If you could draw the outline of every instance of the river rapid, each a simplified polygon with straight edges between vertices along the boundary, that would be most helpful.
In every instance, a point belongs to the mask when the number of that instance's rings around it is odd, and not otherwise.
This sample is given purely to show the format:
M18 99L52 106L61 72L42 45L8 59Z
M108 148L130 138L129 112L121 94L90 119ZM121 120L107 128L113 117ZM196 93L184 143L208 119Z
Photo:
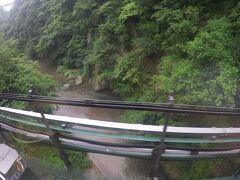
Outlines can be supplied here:
M85 172L90 179L120 179L118 180L127 179L146 179L149 174L151 162L146 160L140 160L129 158L112 156L108 155L104 155L89 153L87 155L90 160L91 160L92 164L91 168L87 169ZM69 86L69 80L64 77L56 71L56 67L50 64L46 61L40 61L39 63L41 72L50 76L58 82L57 95L62 97L66 97L84 99L118 100L120 99L107 91L96 92L89 87L86 83L80 86ZM66 106L60 105L58 110L54 111L54 114L59 115L64 115L68 116L85 118L101 120L108 121L114 121L116 122L120 120L120 116L124 113L120 110L101 109L81 107Z

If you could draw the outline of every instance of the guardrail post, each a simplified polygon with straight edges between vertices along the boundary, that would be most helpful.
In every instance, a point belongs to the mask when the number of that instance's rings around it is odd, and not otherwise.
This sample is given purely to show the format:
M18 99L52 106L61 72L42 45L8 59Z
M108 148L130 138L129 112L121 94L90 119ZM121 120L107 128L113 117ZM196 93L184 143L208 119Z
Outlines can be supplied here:
M3 107L1 106L5 106L5 105L10 103L10 101L8 100L6 100L2 102L0 106Z
M4 133L4 132L1 126L0 127L0 135L2 139L3 143L8 144L6 145L10 145L10 143L5 134ZM0 105L1 107L6 105L7 104L11 102L8 100L5 101L3 101Z
M165 141L167 129L168 123L169 123L170 115L167 111L164 116L164 121L163 130L161 134L160 135L160 141L159 145L155 148L154 148L152 153L153 159L153 166L151 178L153 180L161 180L165 179L164 170L163 166L162 168L160 163L161 159L161 155L164 153L165 149ZM169 107L173 107L174 97L171 93L168 97Z
M2 138L1 141L6 144L9 145L10 145L10 143L3 131L2 127L0 125L0 137Z
M67 170L71 170L72 169L72 165L68 157L60 140L59 139L59 134L55 131L51 129L42 109L38 107L37 109L38 113L40 110L41 120L44 125L45 125L48 130L50 134L49 137L53 142L54 145L58 151L58 154L60 158L64 163L67 169ZM29 96L32 96L34 92L31 88L28 93L29 93Z
M65 151L63 146L62 145L60 139L59 141L59 136L57 132L53 131L50 127L46 118L45 117L44 113L43 112L39 113L41 114L42 120L41 118L42 121L45 125L50 133L49 138L53 141L54 145L58 151L59 156L65 164L65 165L67 169L67 170L71 170L72 169L72 165Z

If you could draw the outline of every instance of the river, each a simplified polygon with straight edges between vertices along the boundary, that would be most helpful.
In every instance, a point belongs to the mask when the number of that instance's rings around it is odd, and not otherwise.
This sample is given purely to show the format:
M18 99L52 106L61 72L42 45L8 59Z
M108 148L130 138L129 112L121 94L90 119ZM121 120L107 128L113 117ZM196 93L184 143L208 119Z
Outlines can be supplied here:
M145 179L149 175L149 171L151 166L151 162L146 160L140 160L129 158L112 156L108 155L104 155L89 153L87 155L90 160L91 160L92 164L91 168L86 170L85 172L90 179L120 179ZM56 71L56 67L52 66L46 61L39 62L41 72L50 76L58 82L57 94L58 96L75 98L84 99L95 99L114 100L118 100L118 97L114 96L114 95L107 91L95 92L86 84L79 86L73 86L68 87L65 85L69 83L69 80L68 80ZM63 115L75 117L83 117L91 119L95 119L107 121L119 121L123 111L119 110L101 109L92 108L67 106L59 106L58 110L54 111L54 114L59 115Z

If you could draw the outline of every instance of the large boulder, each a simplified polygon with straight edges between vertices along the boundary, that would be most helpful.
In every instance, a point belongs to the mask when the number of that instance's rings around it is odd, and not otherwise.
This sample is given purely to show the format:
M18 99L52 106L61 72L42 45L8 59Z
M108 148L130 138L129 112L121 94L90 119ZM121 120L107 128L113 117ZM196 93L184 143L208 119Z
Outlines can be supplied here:
M83 81L83 76L77 76L76 80L75 81L76 83L74 84L79 85L83 84L84 80Z
M109 84L108 80L101 78L94 78L92 82L93 89L96 91L99 91L104 90L109 88Z

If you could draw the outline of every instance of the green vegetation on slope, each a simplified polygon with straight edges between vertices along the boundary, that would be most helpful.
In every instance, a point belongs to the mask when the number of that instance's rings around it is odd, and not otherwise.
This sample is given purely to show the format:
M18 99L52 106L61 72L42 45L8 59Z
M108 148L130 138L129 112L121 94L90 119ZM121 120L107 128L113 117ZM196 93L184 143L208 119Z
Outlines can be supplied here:
M64 167L64 163L59 157L57 149L55 147L48 145L39 143L29 144L24 144L20 142L16 142L16 146L19 151L26 154L31 157L35 157L44 161L46 161L54 166L63 168ZM84 153L71 150L66 150L67 156L68 154L69 159L72 163L73 168L77 170L81 170L90 166L90 161L86 158L86 154Z
M55 91L56 83L49 76L41 74L38 67L37 63L35 63L30 59L19 53L16 48L16 41L10 40L5 40L0 34L0 78L0 92L13 93L27 94L30 88L34 88L35 93L42 95L46 95L52 96ZM31 156L39 158L46 161L50 162L56 166L64 167L63 161L61 161L55 148L41 144L33 144L35 145L19 143L13 142L20 150L23 154L23 152ZM67 153L75 169L82 169L88 167L90 163L89 162L86 157L86 154L80 152L72 151L68 150ZM27 103L15 102L10 102L9 106L17 108L32 110L32 105ZM50 107L44 106L44 111L50 111Z
M47 76L40 73L37 64L23 55L18 52L15 47L17 42L13 40L5 40L0 34L0 65L1 63L0 70L0 92L7 93L12 93L27 94L30 88L34 88L36 93L42 95L53 95L55 88L56 83ZM14 105L20 108L27 108L26 104L22 103L15 103Z
M177 103L201 104L206 105L240 107L239 85L240 19L240 0L229 1L219 0L188 1L178 0L164 0L158 1L150 0L17 0L10 14L8 27L5 32L7 37L16 39L18 48L26 52L29 57L47 59L59 66L60 71L66 74L79 73L90 79L99 79L109 82L109 86L113 92L130 101L166 102L169 92L174 92ZM123 117L124 121L148 124L160 124L162 116L154 113L140 112L128 112ZM192 165L191 175L193 179L205 179L208 175L204 169L209 169L207 163L195 162L196 165ZM70 71L66 69L75 69ZM199 171L197 167L201 167Z
M98 80L108 82L113 92L130 101L155 102L166 102L169 92L174 92L176 103L201 104L206 105L235 107L240 105L239 70L239 56L240 2L236 0L228 2L222 0L186 1L173 1L165 0L161 1L147 0L60 0L56 1L38 0L17 0L10 14L8 27L4 33L8 36L17 39L18 47L34 58L47 59L58 66L59 71L69 77L74 77L82 73L86 77L93 81ZM148 124L161 124L161 114L142 112L128 112L123 117L123 121Z
M37 94L42 95L47 95L51 96L54 94L55 90L56 83L49 77L40 73L38 66L32 60L27 58L23 55L18 52L15 47L16 46L16 42L12 40L5 40L0 34L0 78L0 92L9 93L14 93L27 94L30 88L33 88ZM31 156L39 158L47 161L57 166L63 167L63 163L60 158L59 158L55 148L43 145L43 144L33 145L18 143L13 143L23 152ZM84 153L73 151L68 150L67 153L70 159L73 163L73 167L76 169L80 169L88 167L90 163L86 158L86 156ZM32 106L26 103L16 102L10 102L9 106L17 108L26 109L32 110ZM49 111L48 107L44 106L44 110Z
M129 100L159 102L163 102L170 91L174 91L177 102L185 103L224 106L236 106L239 101L237 95L239 91L238 83L239 75L239 45L239 13L240 3L236 0L230 2L210 0L206 1L179 1L127 0L123 1L117 0L61 0L57 1L23 0L17 0L11 13L8 28L6 32L7 36L16 38L19 44L30 56L41 58L47 58L58 65L73 69L77 69L90 79L96 77L107 80L110 84L110 88L116 93Z

